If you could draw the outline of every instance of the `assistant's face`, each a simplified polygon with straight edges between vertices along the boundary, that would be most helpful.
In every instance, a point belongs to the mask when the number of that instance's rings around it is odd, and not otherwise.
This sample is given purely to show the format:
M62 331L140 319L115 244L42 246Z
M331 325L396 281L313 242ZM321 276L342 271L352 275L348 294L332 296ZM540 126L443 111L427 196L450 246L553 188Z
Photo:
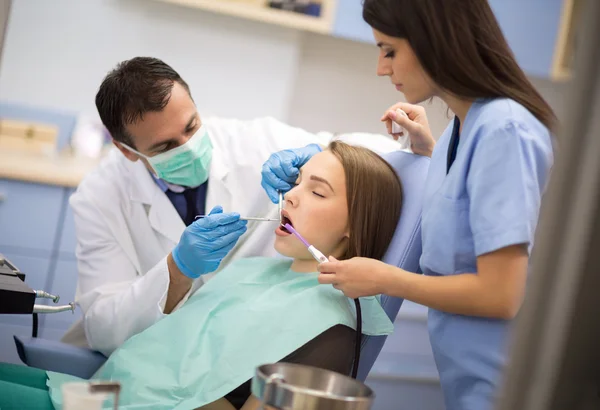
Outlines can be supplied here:
M426 73L409 43L406 39L391 37L373 29L374 36L380 50L377 67L377 75L382 76L388 76L398 91L403 93L408 103L417 104L427 100L436 95L437 91L434 83Z

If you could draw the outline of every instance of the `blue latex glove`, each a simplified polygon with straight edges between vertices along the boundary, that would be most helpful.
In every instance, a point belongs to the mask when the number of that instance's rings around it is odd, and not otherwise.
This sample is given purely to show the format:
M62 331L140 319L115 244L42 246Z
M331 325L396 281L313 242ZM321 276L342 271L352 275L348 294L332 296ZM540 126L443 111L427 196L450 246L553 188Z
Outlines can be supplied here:
M228 213L224 214L221 206L216 206L211 211L209 216L195 221L187 227L181 237L179 242L172 251L173 260L182 273L189 278L195 279L202 275L215 271L223 259L235 245L240 237L247 231L247 221L241 221L239 213Z
M264 163L262 170L262 186L273 203L278 203L279 199L278 191L285 193L291 189L298 176L300 168L314 155L322 151L320 146L316 144L311 144L305 147L296 149L280 151L271 155L268 160Z

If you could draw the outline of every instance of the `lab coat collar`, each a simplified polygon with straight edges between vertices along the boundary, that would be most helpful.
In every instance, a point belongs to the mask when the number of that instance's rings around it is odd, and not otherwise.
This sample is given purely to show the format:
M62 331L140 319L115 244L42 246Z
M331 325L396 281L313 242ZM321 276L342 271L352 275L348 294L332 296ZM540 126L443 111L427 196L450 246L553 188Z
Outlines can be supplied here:
M225 160L224 154L217 145L217 144L213 142L213 152L209 176L209 179L213 179L224 182L229 172L229 169Z
M231 190L232 186L232 181L228 183L227 179L229 172L228 161L230 158L225 156L223 151L219 147L216 142L213 142L213 155L210 169L205 212L209 213L212 208L217 205L221 205L225 212L230 212L231 208L233 195Z
M163 235L175 244L178 243L181 234L185 228L185 226L179 215L167 196L154 180L152 176L142 162L142 160L127 164L130 166L129 195L131 202L138 202L148 206L146 207L149 223L154 230Z
M141 161L131 162L123 157L130 169L130 177L129 184L130 200L148 205L148 220L153 229L165 236L175 244L179 242L181 234L185 228L185 225L175 208L165 193L156 183L147 169ZM209 174L209 195L213 188L220 191L219 198L224 201L223 206L227 206L231 195L225 183L229 170L221 151L215 146ZM207 208L211 205L207 199Z
M154 198L157 192L159 193L163 193L159 186L155 182L152 177L152 176L141 160L132 162L124 158L129 169L129 191L130 195L129 196L132 201L139 202L149 205L152 204Z

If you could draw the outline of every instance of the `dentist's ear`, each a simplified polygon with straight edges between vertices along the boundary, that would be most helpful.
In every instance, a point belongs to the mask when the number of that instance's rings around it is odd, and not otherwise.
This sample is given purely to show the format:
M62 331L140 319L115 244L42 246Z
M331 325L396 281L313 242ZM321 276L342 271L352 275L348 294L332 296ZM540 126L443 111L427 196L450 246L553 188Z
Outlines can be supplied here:
M112 142L115 147L129 160L133 162L136 162L140 157L134 153L125 148L121 143L113 139Z

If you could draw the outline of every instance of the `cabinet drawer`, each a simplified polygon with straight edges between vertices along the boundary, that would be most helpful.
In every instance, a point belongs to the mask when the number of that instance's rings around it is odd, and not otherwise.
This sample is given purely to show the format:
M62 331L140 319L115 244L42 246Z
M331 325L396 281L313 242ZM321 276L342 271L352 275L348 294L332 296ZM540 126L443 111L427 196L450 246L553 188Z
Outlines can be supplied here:
M60 296L60 305L67 304L74 301L77 284L77 262L73 260L58 259L54 270L49 276L51 282L48 286L50 293ZM75 313L67 312L62 312L54 314L45 315L45 326L55 328L66 331L71 325L81 317L81 310L76 308Z
M426 383L407 380L388 378L367 378L366 383L375 392L375 401L372 410L445 410L441 388L438 383Z
M45 255L49 255L54 245L64 193L64 188L60 187L35 184L1 179L0 184L0 249L15 248L23 248L35 250Z
M410 380L433 383L439 383L439 375L433 355L424 355L386 352L382 351L378 357L368 377L377 378L389 378Z
M394 322L394 332L388 336L381 352L409 354L426 355L432 355L432 353L426 321L421 319L411 319L400 317Z
M337 3L335 20L333 30L333 36L361 42L375 44L372 28L362 19L362 2L357 0L338 0Z
M31 325L30 327L31 317L26 317L30 322L26 325L18 325L14 324L0 323L0 363L23 364L18 356L13 336L18 336L26 338L31 336Z

